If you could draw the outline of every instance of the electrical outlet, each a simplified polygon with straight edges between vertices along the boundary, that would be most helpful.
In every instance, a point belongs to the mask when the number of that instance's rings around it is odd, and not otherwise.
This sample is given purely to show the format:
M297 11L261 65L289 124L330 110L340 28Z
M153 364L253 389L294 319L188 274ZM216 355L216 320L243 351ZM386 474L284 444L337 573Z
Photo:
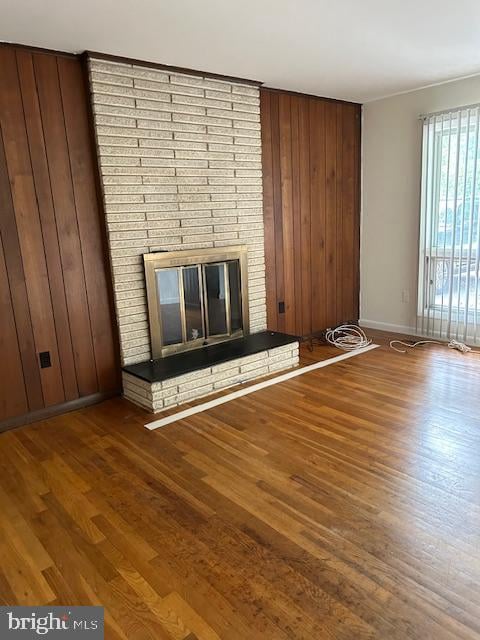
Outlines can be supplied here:
M408 304L410 301L410 292L408 289L404 289L402 292L402 302L406 304Z
M40 368L47 368L51 367L51 358L49 350L44 352L40 352L39 354Z

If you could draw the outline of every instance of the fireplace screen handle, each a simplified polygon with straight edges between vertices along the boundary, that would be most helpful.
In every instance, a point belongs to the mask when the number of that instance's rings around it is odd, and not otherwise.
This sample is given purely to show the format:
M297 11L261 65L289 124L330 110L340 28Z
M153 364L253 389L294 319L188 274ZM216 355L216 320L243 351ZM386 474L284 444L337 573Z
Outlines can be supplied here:
M203 303L203 298L202 271L199 265L182 267L183 305L184 342L192 342L204 338L206 334Z
M226 263L211 263L203 265L203 283L205 314L206 337L222 336L226 336L230 335L229 309L230 305L229 284L227 274Z

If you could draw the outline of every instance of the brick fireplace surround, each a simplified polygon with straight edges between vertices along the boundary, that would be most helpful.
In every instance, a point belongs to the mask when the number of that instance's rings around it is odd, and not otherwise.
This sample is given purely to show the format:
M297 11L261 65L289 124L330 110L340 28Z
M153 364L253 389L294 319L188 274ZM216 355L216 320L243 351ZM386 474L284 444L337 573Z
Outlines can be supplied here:
M250 333L266 330L266 308L259 91L257 86L155 69L151 67L89 58L90 86L107 225L122 361L125 366L151 359L143 254L148 252L244 245L248 248L248 277ZM123 372L124 396L150 411L156 412L238 383L298 365L298 342L285 345L163 381L150 383Z

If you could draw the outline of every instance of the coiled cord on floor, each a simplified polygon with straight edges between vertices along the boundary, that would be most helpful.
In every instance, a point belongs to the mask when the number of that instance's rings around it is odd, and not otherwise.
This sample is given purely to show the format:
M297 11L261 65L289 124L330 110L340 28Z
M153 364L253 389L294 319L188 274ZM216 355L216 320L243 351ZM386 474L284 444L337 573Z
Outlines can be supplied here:
M326 341L336 347L345 351L351 351L366 347L373 342L369 339L361 328L355 325L345 324L332 329L331 328L327 329L325 336Z
M410 343L400 340L394 340L390 341L390 347L394 350L400 353L407 353L407 349L400 349L393 345L398 344L408 348L412 349L419 346L429 344L434 344L442 346L446 346L451 349L457 350L464 354L467 353L480 354L480 351L473 350L470 346L456 340L452 339L447 343L434 340L421 340L416 342Z

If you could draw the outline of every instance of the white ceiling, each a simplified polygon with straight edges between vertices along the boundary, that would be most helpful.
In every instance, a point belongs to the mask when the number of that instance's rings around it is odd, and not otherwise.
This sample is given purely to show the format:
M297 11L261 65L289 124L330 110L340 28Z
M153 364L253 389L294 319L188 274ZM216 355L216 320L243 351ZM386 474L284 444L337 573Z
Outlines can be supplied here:
M0 40L80 53L85 49L223 74L261 80L268 86L361 102L480 72L480 2L476 0L457 0L453 2L437 0L0 0Z

